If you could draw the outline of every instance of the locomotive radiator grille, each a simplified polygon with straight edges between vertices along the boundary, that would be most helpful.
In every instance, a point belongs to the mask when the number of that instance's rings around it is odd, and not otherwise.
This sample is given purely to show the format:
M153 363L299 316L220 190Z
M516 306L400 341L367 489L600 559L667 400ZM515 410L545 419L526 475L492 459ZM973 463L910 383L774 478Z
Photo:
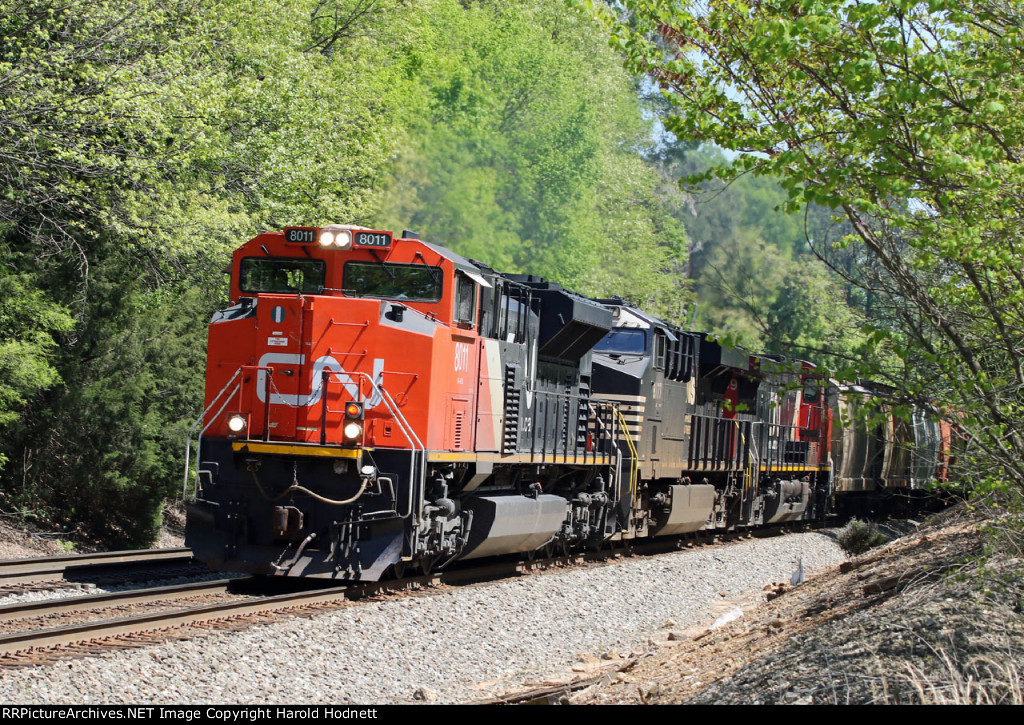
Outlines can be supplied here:
M516 366L512 365L506 365L504 387L504 407L505 411L503 435L503 454L513 454L517 452L519 443L519 427L521 396L521 391L515 386Z
M589 411L590 393L589 379L585 377L581 377L579 385L579 397L577 413L576 440L576 448L586 450L588 429L590 424L588 412Z

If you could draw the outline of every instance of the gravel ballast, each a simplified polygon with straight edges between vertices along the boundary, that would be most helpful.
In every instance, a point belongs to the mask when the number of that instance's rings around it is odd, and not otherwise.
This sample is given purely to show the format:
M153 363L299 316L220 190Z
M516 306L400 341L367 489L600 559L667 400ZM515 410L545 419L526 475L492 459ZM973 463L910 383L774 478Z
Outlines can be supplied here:
M804 533L760 540L751 540L657 556L623 559L606 565L550 572L487 584L359 603L308 618L290 618L240 631L212 631L188 640L4 672L0 682L0 701L21 704L192 704L336 704L407 703L423 697L445 703L469 702L573 673L574 664L649 650L674 632L706 626L735 606L763 601L765 585L789 579L801 558L805 572L840 563L845 557L833 537L819 533Z

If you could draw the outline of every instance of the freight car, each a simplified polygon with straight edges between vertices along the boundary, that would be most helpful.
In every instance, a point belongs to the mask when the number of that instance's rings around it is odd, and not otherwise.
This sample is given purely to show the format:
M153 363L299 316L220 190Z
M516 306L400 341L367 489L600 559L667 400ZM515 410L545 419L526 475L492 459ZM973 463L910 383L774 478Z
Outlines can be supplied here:
M530 275L503 274L415 236L335 224L261 234L234 251L231 266L231 306L215 314L210 324L205 409L190 433L186 456L187 544L214 569L273 575L372 580L410 570L429 571L460 559L571 550L621 540L823 518L835 507L836 494L900 485L914 487L941 474L941 436L923 416L920 423L928 465L898 459L899 444L917 442L894 421L890 431L839 427L837 414L863 401L859 391L837 389L809 363L747 353L662 321L620 299L592 300ZM863 475L882 452L886 458L878 477ZM190 474L193 445L197 464Z
M888 387L876 383L863 385L830 385L830 408L834 419L845 423L834 426L831 444L836 501L841 515L869 515L879 512L906 514L939 503L930 483L949 483L956 432L950 421L921 408L914 408L909 415L901 415L891 408L873 406L872 414L865 414L863 409L872 401L893 399L896 391Z

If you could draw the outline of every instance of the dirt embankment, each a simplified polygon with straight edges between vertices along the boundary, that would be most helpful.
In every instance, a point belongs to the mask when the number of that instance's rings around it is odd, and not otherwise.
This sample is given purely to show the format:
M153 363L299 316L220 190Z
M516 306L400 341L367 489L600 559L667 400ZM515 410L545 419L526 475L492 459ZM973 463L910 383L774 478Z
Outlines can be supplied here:
M1021 677L1024 672L1024 559L1019 552L1003 552L980 563L988 540L977 523L948 515L896 541L854 559L797 587L779 584L766 594L767 602L728 625L679 642L670 642L628 664L610 683L593 686L568 698L571 703L662 704L693 703L749 704L944 703L1023 703Z
M81 553L95 550L95 546L85 544L66 534L35 530L21 525L15 516L6 516L0 510L0 560L62 555L70 553ZM185 521L183 505L168 503L163 510L163 524L151 548L173 548L183 546Z

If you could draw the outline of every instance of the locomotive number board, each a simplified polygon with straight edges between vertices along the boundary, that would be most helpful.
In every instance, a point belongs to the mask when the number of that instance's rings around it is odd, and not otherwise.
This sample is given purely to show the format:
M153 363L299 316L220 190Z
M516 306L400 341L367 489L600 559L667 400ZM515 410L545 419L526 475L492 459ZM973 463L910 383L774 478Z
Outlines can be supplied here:
M354 235L354 246L359 247L363 247L386 248L391 246L392 242L392 234L389 232L375 231L357 231Z
M288 243L311 244L315 244L317 240L317 234L318 230L315 228L304 228L293 227L285 229L285 241Z

